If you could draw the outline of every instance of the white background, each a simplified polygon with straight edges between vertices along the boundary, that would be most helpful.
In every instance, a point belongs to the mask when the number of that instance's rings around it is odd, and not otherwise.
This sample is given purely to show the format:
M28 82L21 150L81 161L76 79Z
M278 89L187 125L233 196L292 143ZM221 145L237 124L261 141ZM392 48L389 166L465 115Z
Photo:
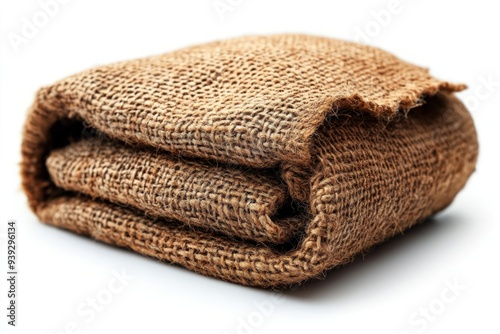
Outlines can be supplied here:
M6 326L5 240L1 244L0 327L2 333L70 333L74 322L80 333L186 332L193 333L292 333L315 332L348 333L500 333L499 253L500 249L498 154L500 115L500 78L498 36L500 29L499 9L494 1L483 0L467 1L402 0L390 16L376 15L393 8L390 1L266 1L262 0L128 1L71 0L60 7L44 26L17 48L8 40L15 34L20 35L26 19L31 21L43 8L36 0L2 1L0 7L0 57L1 231L5 239L7 219L17 219L19 244L18 327ZM29 210L20 187L18 167L22 124L36 90L70 74L101 64L161 53L189 45L238 35L289 32L309 33L354 40L360 30L365 33L367 43L383 48L411 62L430 68L433 75L446 80L468 83L470 90L460 94L471 110L480 136L480 157L476 172L451 207L428 222L375 249L362 260L329 274L324 280L311 282L294 291L278 294L228 283L196 274L177 266L172 266L41 224ZM105 294L114 272L123 271L134 278L91 319L77 312L78 307L85 307L87 298ZM462 286L457 295L445 289L454 282ZM213 4L228 4L230 10L220 14ZM428 320L418 313L429 306L434 307ZM258 303L268 308L264 313Z

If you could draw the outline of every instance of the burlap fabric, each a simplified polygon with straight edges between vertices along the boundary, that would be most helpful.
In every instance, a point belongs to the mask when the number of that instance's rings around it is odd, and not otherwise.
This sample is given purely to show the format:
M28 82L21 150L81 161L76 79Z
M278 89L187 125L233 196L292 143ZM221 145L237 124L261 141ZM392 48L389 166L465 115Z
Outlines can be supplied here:
M322 274L329 269L352 260L355 255L401 232L450 204L473 171L477 156L476 133L469 113L452 93L465 87L433 79L427 70L407 63L379 49L326 38L298 35L276 35L239 38L191 47L162 55L95 68L72 76L39 91L26 121L22 146L22 166L23 186L32 209L43 222L182 266L203 274L247 285L266 287L288 286Z

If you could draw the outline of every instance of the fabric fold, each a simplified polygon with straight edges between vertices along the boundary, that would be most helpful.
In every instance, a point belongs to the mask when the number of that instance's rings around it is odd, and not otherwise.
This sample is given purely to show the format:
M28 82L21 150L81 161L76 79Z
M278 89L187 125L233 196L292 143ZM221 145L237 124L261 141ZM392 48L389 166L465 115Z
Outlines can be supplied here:
M260 173L193 161L182 160L157 151L136 149L107 139L92 139L80 140L80 141L51 152L46 161L47 168L53 182L59 188L137 208L152 216L173 219L188 225L196 226L223 233L227 235L260 242L281 243L288 241L297 227L296 217L280 218L275 222L271 217L276 217L279 209L283 207L288 196L286 186L276 178Z
M477 157L477 138L472 120L466 108L452 93L466 88L430 77L427 70L407 63L379 49L321 37L298 35L244 37L196 46L157 56L99 67L69 77L39 91L26 121L22 147L23 186L32 209L42 221L205 274L241 284L264 287L286 287L323 274L326 270L350 261L357 255L403 231L449 205L473 172Z

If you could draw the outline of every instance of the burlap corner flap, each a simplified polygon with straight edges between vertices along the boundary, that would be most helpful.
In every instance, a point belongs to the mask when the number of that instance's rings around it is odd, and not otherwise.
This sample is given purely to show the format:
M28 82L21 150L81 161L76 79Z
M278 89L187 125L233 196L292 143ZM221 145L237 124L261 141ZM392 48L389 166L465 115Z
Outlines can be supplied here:
M477 157L477 138L472 120L466 108L452 93L465 87L434 79L424 68L409 64L379 49L321 37L298 35L274 35L245 37L204 44L157 56L99 67L69 77L39 91L26 121L22 146L22 167L23 186L32 209L43 222L180 265L200 273L247 285L266 287L287 286L321 275L328 269L352 260L354 256L410 227L449 205L473 172Z

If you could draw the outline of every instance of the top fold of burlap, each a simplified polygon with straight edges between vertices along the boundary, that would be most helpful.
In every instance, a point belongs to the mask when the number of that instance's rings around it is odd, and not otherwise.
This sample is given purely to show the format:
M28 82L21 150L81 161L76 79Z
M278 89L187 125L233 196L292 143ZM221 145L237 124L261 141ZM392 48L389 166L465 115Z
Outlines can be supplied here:
M157 56L98 67L72 76L40 90L35 101L34 110L43 110L57 118L76 118L114 138L130 143L146 145L184 156L202 158L255 167L271 167L283 162L307 166L311 157L311 137L327 115L343 111L365 112L376 117L391 118L400 110L407 110L422 104L425 97L441 91L452 92L462 90L464 86L441 81L431 77L426 69L409 64L380 49L328 38L300 35L273 35L244 37L196 46Z

